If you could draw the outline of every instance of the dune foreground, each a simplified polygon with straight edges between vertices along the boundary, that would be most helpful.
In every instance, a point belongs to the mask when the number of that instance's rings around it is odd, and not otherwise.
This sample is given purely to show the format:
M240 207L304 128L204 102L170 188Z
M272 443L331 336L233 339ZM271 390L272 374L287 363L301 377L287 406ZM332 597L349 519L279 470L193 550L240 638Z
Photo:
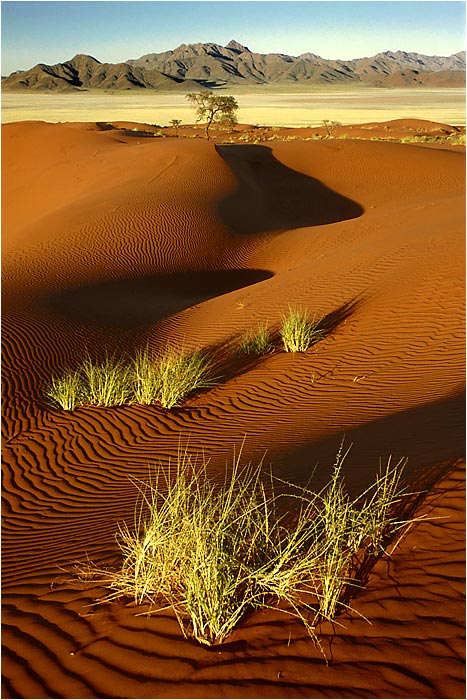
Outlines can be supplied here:
M3 552L3 697L63 698L319 698L465 698L464 629L465 528L464 523L464 269L465 155L461 150L353 139L299 140L232 144L188 138L140 138L137 132L85 123L23 122L3 125ZM129 599L97 604L107 593L100 583L78 581L72 567L89 559L100 566L117 567L122 556L114 538L120 522L132 525L137 492L133 479L147 481L154 463L173 470L180 444L211 458L209 471L220 478L244 439L243 462L270 462L277 475L304 484L316 466L313 483L319 488L327 481L342 438L352 448L343 468L350 492L372 483L380 460L408 458L406 477L427 494L416 515L430 517L412 527L390 557L379 559L351 603L369 622L354 613L342 613L337 624L323 623L318 631L329 665L297 619L273 610L257 611L245 619L223 645L207 647L184 637L170 609L149 616ZM157 349L172 343L190 350L217 351L221 382L168 411L159 406L82 407L70 413L48 406L43 393L52 375L79 364L86 355L132 354L147 344ZM246 366L231 350L237 336L265 321L275 326L291 304L332 321L332 332L305 354L276 351Z

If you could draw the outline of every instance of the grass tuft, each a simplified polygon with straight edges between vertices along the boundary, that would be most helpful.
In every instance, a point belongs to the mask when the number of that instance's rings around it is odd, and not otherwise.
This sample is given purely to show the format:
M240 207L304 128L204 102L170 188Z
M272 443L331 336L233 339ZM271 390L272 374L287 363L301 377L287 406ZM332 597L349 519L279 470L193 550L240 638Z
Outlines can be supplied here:
M83 384L82 399L84 403L99 406L108 406L121 405L129 402L131 393L130 370L128 366L123 361L117 360L114 357L108 356L100 363L94 363L89 357L85 360L81 368L81 373Z
M93 570L112 591L108 599L131 595L137 603L149 603L156 609L173 608L185 635L209 645L224 641L248 611L264 607L285 610L301 620L312 638L322 651L316 629L323 619L334 621L342 608L348 608L348 590L358 585L358 562L366 555L381 552L395 532L409 521L396 518L396 506L407 493L398 486L403 464L381 471L372 487L352 500L345 491L341 470L346 454L338 453L330 483L320 492L298 487L275 477L261 465L242 467L238 456L221 484L209 480L206 460L199 462L185 452L179 458L174 479L160 468L156 470L149 484L137 484L140 496L132 529L125 524L120 527L117 538L123 557L122 567L116 572Z
M256 330L257 331L251 330L247 331L240 341L239 351L244 354L260 355L265 354L271 351L273 347L270 341L270 336L269 329L267 324L260 324Z
M161 381L157 364L154 357L151 354L148 347L138 351L132 363L131 371L132 389L131 402L136 404L145 405L149 405L159 400L161 385Z
M190 394L198 389L211 387L216 382L210 375L210 364L201 352L197 352L190 354L181 354L173 348L169 348L164 354L157 359L156 370L159 380L159 392L158 399L164 408L170 408L178 404Z
M46 388L45 393L46 398L48 399L52 406L57 406L67 411L73 411L83 403L84 389L80 370L74 370L67 369L64 374L59 377L52 377L51 385Z
M289 312L288 316L283 316L280 332L285 351L288 352L304 352L312 345L320 340L324 337L324 330L319 327L320 321L315 319L309 320L307 312L289 307Z
M65 410L74 410L83 405L112 406L127 404L141 404L148 405L159 401L164 408L170 408L178 404L191 393L198 389L212 386L216 382L210 375L210 364L200 352L190 354L181 353L170 347L164 354L153 358L147 348L138 352L135 358L129 363L108 356L98 364L87 357L77 371L67 370L61 377L53 378L51 384L45 390L45 396L53 406L59 406Z

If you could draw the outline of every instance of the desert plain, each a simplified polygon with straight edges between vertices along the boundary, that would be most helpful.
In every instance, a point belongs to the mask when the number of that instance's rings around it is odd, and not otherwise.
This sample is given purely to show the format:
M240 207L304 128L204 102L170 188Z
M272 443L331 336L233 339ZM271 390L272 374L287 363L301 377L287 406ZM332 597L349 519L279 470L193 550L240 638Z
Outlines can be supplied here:
M465 91L463 87L381 88L332 86L295 86L263 85L259 86L235 86L234 90L219 90L220 94L233 94L238 102L242 121L255 125L302 127L320 125L324 119L339 121L344 124L356 124L376 120L380 122L400 118L419 118L458 125L465 125ZM169 126L171 119L180 119L184 123L193 123L194 111L187 102L184 94L168 93L137 94L126 91L116 91L103 94L102 90L90 90L79 94L35 93L3 93L2 98L2 123L25 120L44 120L49 122L127 120Z
M160 129L134 121L19 121L2 125L3 365L3 697L44 698L254 698L465 698L464 628L465 530L464 522L465 234L465 145L462 128L433 120L406 119L384 122L375 118L336 130L329 139L323 127L288 129L240 125L230 132L214 130L208 142L199 126ZM102 567L117 567L122 556L114 538L120 522L133 523L136 496L135 479L147 481L154 463L171 473L181 444L208 457L211 477L220 479L242 442L244 462L265 460L281 478L304 484L313 472L318 488L327 481L341 440L353 446L345 462L345 479L350 492L370 485L381 461L407 459L406 479L423 494L415 522L389 556L379 557L351 603L362 616L344 610L336 623L323 622L318 631L328 664L298 619L266 608L250 614L223 644L208 647L184 637L171 609L151 615L128 599L102 603L107 591L98 582L77 580L73 565L91 560ZM79 364L87 353L101 360L107 353L132 354L147 344L155 350L171 345L217 354L222 370L217 384L169 410L157 405L85 406L69 412L50 405L43 394L52 376ZM327 336L303 354L275 350L246 365L231 351L240 335L264 322L275 328L290 305L332 322Z

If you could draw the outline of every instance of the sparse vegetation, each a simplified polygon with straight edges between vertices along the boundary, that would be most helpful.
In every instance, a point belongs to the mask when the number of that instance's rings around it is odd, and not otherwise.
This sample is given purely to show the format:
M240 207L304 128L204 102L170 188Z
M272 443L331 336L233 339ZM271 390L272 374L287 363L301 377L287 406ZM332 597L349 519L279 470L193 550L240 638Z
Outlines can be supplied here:
M214 384L214 379L209 376L210 365L201 352L191 353L180 353L173 348L169 348L162 356L157 359L156 370L159 380L159 392L158 399L164 408L171 408L179 403L190 394L200 388L208 388Z
M340 126L340 123L336 121L326 119L324 120L323 121L323 125L325 129L326 133L326 137L324 138L333 138L335 130L337 126Z
M173 127L175 131L175 135L178 136L178 129L182 122L182 120L178 119L172 119L170 122L171 126Z
M465 134L419 135L414 134L398 138L387 139L402 143L410 143L414 144L421 143L432 143L456 145L465 145Z
M122 361L117 361L114 357L106 356L102 362L94 362L88 357L77 370L66 369L60 377L55 377L45 391L46 398L54 405L70 411L84 405L108 406L120 405L129 401L131 389L129 368Z
M81 368L82 387L81 398L82 403L99 406L112 406L125 404L129 401L131 393L130 374L128 365L114 357L107 356L101 363L95 363L89 357L85 360Z
M138 351L133 361L131 369L131 377L133 389L131 401L136 404L145 405L149 405L158 401L160 396L161 380L155 359L151 354L148 347Z
M368 140L395 143L432 143L465 146L465 133L458 127L440 128L436 133L423 128L415 130L409 127L396 129L393 133L389 124L373 125L342 125L341 122L326 119L321 122L321 127L308 125L309 135L295 135L293 127L264 126L260 127L254 126L249 130L244 128L240 131L230 132L228 137L216 135L217 140L221 143L251 143L297 141L313 141L333 138L343 140ZM148 129L146 124L139 127L134 127L130 130L141 135L160 137L167 135L165 130L153 124L154 132ZM212 123L226 124L231 126L237 122L235 114L238 104L234 111L234 119L223 119L221 115L215 118ZM208 139L210 136L207 111L203 116L199 116L199 112L197 108L198 121L206 121L204 128ZM178 129L182 122L177 119L172 119L169 123L175 136L179 136ZM114 124L100 122L99 127L131 131L125 126L118 126ZM187 139L200 138L197 134L185 132L183 136ZM363 137L361 131L368 133ZM211 90L203 92L211 94ZM199 95L203 93L193 93ZM212 93L217 98L219 96Z
M324 337L324 329L320 328L320 321L316 319L309 320L307 312L289 307L289 314L283 317L280 332L284 348L286 352L304 352L312 345L320 340Z
M135 403L147 405L158 402L165 408L172 408L197 389L209 387L215 383L213 378L209 376L210 367L208 361L200 352L190 353L179 352L169 347L162 355L151 357L148 349L139 351L131 363L109 357L99 363L87 358L77 370L67 370L61 377L53 378L50 386L46 388L45 395L49 402L66 410L73 410L84 405L112 406Z
M428 135L412 134L400 137L388 135L380 135L368 137L364 137L351 134L352 133L347 134L343 133L335 137L341 140L349 139L356 140L370 140L376 142L401 143L406 144L412 144L429 143L455 145L465 145L465 134L439 135Z
M268 324L259 324L256 330L248 330L241 339L239 347L240 352L247 354L260 355L267 353L273 349L270 339L270 334Z
M52 377L51 385L45 389L45 396L52 406L57 406L67 411L73 411L82 404L83 398L83 384L80 370L74 370L67 369L60 377Z
M452 145L460 145L465 146L466 144L466 135L465 133L463 134L454 134L448 137L448 142Z
M238 109L238 104L235 98L229 95L217 95L209 90L205 90L198 93L191 93L186 95L187 100L196 106L197 122L201 121L205 121L205 134L207 139L210 140L209 129L213 123L230 126L230 127L237 123L236 113Z
M106 356L103 361L97 362L87 357L78 368L65 370L61 376L54 376L44 391L45 398L52 406L71 411L81 406L91 405L108 407L129 404L148 405L158 403L168 409L180 404L187 396L200 389L212 387L217 381L212 374L213 365L208 353L197 352L189 353L169 346L164 352L153 354L147 348L138 351L132 360L118 359L114 356ZM285 352L305 352L309 347L323 338L326 333L317 319L309 320L307 312L289 308L289 314L283 317L279 332ZM259 356L273 351L275 346L268 323L262 322L254 329L248 330L232 349L233 353Z
M185 452L180 455L174 480L159 467L148 485L138 484L140 495L133 527L121 525L117 538L123 557L122 567L116 573L92 568L81 573L99 578L112 592L108 599L131 595L137 604L149 603L154 611L172 606L184 633L208 645L223 642L248 610L262 607L279 608L299 617L318 646L317 625L324 619L335 620L341 609L348 608L349 592L359 586L359 568L365 559L382 553L393 536L408 522L396 515L400 502L409 495L400 485L403 462L393 467L389 463L369 489L352 500L345 490L342 475L342 466L346 456L340 448L329 484L320 492L298 487L275 477L261 465L240 467L240 456L234 459L233 467L219 485L208 479L206 459L200 463Z

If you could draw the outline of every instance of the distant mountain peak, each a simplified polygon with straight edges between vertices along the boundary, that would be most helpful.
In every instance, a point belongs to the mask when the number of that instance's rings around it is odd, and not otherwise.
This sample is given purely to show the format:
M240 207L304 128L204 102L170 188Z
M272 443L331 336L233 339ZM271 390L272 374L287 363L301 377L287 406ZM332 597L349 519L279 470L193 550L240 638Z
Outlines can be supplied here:
M240 53L251 53L250 49L237 41L233 39L224 47L226 48L234 51Z
M94 57L90 55L79 53L72 58L69 62L92 62L98 64L102 63L99 60Z

